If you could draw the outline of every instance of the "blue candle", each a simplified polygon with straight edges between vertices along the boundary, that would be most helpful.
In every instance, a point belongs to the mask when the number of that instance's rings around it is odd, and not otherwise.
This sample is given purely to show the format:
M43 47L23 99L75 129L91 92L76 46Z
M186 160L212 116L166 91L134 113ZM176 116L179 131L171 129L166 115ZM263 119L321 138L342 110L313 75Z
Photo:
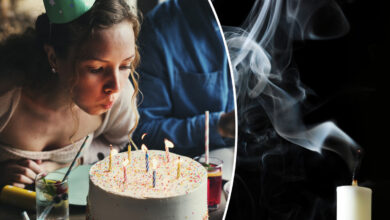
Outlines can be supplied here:
M149 163L148 158L148 154L147 151L145 155L146 167L146 172L150 171L149 170Z
M153 174L153 188L155 188L156 182L156 172L154 169Z
M145 153L145 158L146 168L146 172L150 171L149 170L149 163L148 158L149 158L148 154L147 150L148 151L147 147L143 144L142 144L141 148Z

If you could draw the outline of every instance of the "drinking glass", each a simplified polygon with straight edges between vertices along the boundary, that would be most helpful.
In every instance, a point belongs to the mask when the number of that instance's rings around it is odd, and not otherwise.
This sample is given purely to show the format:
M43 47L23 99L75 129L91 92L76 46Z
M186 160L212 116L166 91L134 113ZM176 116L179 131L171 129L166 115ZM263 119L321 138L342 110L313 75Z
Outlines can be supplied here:
M38 174L35 181L36 199L36 210L37 220L45 219L46 220L69 220L69 213L68 190L68 180L61 181L65 174L61 172L53 172L46 175L42 173Z
M206 157L203 156L199 157L193 158L200 163L207 169L208 175L208 185L207 189L208 195L207 199L208 203L208 208L210 211L218 209L219 206L221 201L222 181L222 169L223 161L218 158L214 157L209 157L209 164L205 164L205 158Z

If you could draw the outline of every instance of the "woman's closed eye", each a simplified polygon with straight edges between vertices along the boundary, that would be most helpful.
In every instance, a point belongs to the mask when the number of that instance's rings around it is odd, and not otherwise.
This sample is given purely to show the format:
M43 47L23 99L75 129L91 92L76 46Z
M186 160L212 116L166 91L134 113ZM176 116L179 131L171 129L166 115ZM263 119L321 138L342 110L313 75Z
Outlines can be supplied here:
M102 73L104 72L104 68L102 67L88 67L88 71L91 73L95 74ZM123 70L128 71L126 70L131 70L132 66L130 65L124 65L119 67L120 70Z
M131 69L131 65L123 65L125 66L121 66L120 69L123 70L130 70Z
M90 67L88 68L91 73L99 73L103 72L104 68L103 70L103 67L97 67L99 68L94 67Z

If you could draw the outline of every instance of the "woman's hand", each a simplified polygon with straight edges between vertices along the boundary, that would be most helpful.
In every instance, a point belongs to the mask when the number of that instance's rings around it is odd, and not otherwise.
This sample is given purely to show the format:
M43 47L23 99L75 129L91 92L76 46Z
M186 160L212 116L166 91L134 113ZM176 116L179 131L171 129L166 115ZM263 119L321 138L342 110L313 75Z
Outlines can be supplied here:
M221 136L223 137L234 138L235 136L235 111L231 111L231 112L221 114L218 124L218 130Z
M17 187L24 188L28 185L34 183L36 175L44 171L40 166L43 161L35 160L24 159L17 161L10 161L1 163L0 168L0 185L12 185Z

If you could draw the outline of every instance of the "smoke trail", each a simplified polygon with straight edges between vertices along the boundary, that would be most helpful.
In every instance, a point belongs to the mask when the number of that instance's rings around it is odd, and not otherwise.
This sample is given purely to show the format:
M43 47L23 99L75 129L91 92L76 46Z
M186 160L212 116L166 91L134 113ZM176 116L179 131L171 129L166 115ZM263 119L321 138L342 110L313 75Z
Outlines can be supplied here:
M319 152L323 149L334 151L342 157L352 171L357 165L357 151L359 147L353 140L332 122L328 121L320 124L308 126L303 121L302 106L307 96L308 89L300 82L298 71L291 67L292 45L293 40L304 40L309 39L313 40L337 38L348 32L349 26L341 10L333 0L267 0L261 1L257 0L241 28L233 27L224 27L225 36L229 50L233 69L238 101L239 120L248 122L254 109L265 112L277 134L289 141L312 151Z

